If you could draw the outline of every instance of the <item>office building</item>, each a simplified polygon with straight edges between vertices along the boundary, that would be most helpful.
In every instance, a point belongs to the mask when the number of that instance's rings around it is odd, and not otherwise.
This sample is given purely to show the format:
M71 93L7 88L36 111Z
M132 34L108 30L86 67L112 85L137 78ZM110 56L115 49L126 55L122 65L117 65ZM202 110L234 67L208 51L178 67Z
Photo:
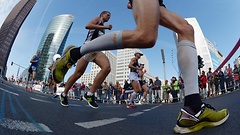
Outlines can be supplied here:
M39 65L37 72L36 78L37 80L46 81L48 80L49 72L48 67L52 64L53 60L53 56L56 54L58 54L62 55L63 51L64 50L66 41L73 23L74 17L70 14L64 14L54 17L52 20L47 27L47 28L42 38L38 48L41 52L40 56Z
M6 76L7 67L7 63L11 49L14 43L16 37L22 25L26 18L29 14L36 2L36 0L20 0L16 5L11 11L3 23L0 29L0 75Z

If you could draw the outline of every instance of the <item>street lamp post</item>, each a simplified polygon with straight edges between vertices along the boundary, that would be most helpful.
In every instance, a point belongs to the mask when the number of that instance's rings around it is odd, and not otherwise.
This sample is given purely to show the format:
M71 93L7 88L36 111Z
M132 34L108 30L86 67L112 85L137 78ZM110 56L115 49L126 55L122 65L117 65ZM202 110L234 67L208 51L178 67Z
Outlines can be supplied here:
M12 62L11 63L12 67L13 65L13 64L18 66L17 77L16 79L18 79L19 71L20 73L20 68L26 69L26 68L16 63Z
M164 80L166 80L166 69L165 60L164 51L165 50L161 49L162 61L163 61L164 75Z

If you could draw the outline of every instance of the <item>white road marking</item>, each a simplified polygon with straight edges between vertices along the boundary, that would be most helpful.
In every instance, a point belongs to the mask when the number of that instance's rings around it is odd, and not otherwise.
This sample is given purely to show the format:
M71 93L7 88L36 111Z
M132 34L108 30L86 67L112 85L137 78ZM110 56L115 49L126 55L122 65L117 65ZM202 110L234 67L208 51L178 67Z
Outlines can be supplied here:
M35 124L33 123L25 122L17 120L7 119L5 119L1 121L0 124L2 126L5 128L7 128L13 130L17 130L29 132L52 132L52 130L51 130L45 125L41 123L37 123ZM38 125L36 127L36 124Z
M89 129L92 128L106 125L117 122L125 120L125 118L110 118L112 119L107 119L92 121L88 122L76 123L75 124L82 127Z
M146 110L142 110L145 112L151 111L153 109L144 109Z
M83 105L73 104L69 104L69 106L77 106L78 107Z
M48 98L48 96L38 95L36 93L35 97L36 96L44 98Z
M151 108L152 110L157 108L162 105L157 105L159 106L155 106Z
M162 105L157 105L159 106L155 106L149 109L142 110L145 112L147 112L155 109L159 107L160 106Z
M5 85L7 87L12 89L13 87L8 85L4 83L2 84Z
M19 96L19 94L13 92L0 88L1 90L9 93L14 95Z
M52 102L39 99L30 97L30 99L37 101L48 103L52 103Z
M130 116L134 116L132 117L137 116L143 114L145 112L137 112L127 115Z

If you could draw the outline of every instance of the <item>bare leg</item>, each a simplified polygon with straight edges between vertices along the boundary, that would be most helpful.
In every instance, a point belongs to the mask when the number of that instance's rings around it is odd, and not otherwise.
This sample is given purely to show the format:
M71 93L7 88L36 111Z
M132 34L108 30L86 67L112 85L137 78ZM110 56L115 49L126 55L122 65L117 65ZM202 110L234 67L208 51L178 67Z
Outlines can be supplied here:
M184 79L185 83L185 89L186 95L194 94L195 93L199 93L198 88L198 83L197 74L198 76L197 67L197 62L196 64L197 59L197 55L196 50L194 44L194 31L192 27L185 19L161 6L160 9L160 17L161 15L160 21L160 25L161 25L174 31L179 34L178 35L178 42L185 41L192 43L192 45L180 46L178 48L178 60L179 66L183 74ZM181 66L185 65L184 68ZM188 56L191 55L191 57Z
M147 86L145 85L142 86L142 87L144 91L143 95L143 99L145 99L145 101L149 90Z
M81 46L80 51L79 55L78 53L79 51L75 49L71 51L71 57L74 61L78 58L87 53L96 51L109 50L113 50L125 48L150 48L154 46L157 39L158 33L158 26L160 10L159 9L159 4L158 0L137 0L133 1L133 8L132 8L135 21L137 25L136 29L134 30L127 30L110 32Z
M158 23L160 18L159 14L159 4L158 0L134 0L132 9L135 21L137 25L137 28L134 30L129 30L123 31L123 42L124 48L135 48L133 47L142 48L150 48L154 46L157 39L158 33Z
M67 95L69 90L76 81L76 80L80 78L85 71L87 67L88 63L89 62L85 61L82 57L81 59L79 59L74 73L69 77L65 86L64 90L64 94L65 94Z
M90 92L93 93L97 92L96 91L103 82L109 73L110 73L111 69L110 64L108 58L104 55L98 55L95 59L94 61L101 69L99 73L98 73L94 79L94 81L92 87L90 88Z
M141 91L141 87L139 83L139 82L133 80L131 83L133 88L136 93L140 93Z

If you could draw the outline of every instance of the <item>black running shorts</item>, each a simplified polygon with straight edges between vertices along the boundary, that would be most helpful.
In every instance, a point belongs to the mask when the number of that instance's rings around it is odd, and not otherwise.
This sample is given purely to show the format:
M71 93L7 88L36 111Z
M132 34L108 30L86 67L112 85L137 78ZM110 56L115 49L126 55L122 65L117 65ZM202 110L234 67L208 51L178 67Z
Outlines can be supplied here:
M165 8L167 7L163 4L163 0L159 0L159 5L165 7ZM132 0L129 0L129 1L132 7Z

